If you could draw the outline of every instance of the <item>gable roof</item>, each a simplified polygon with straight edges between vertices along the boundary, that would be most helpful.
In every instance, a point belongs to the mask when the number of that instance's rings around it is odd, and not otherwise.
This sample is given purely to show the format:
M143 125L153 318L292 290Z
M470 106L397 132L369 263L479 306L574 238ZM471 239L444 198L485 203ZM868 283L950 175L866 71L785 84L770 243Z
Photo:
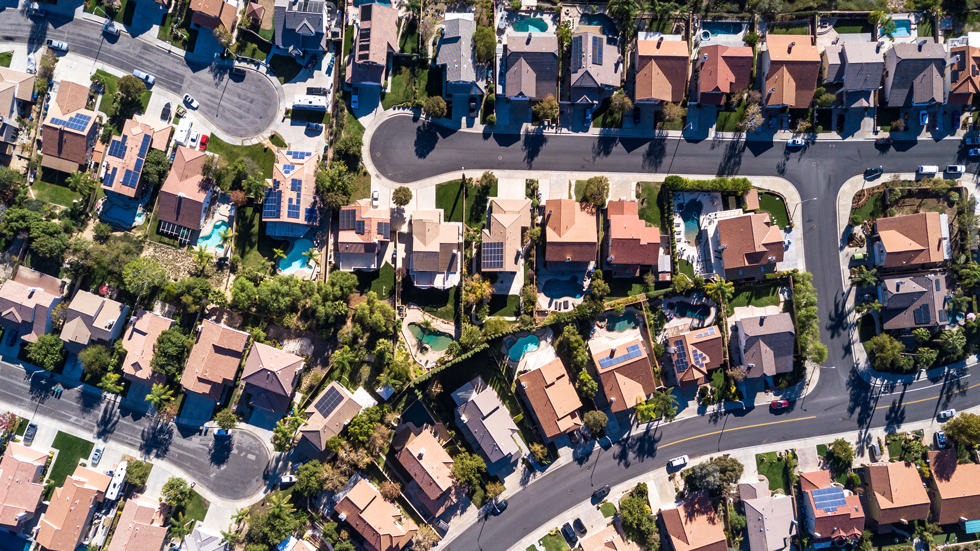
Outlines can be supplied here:
M589 211L585 205L568 199L550 199L545 202L545 214L546 260L550 262L590 262L595 260L598 247L598 235L595 213Z
M940 262L946 259L943 226L944 215L934 212L920 212L914 214L876 219L875 225L881 246L886 254L884 261L881 265L887 268L898 267L909 267Z
M718 519L713 506L709 497L703 494L681 502L678 507L662 509L661 514L667 532L675 551L723 551L727 549L727 545L722 522Z
M426 272L443 273L457 271L460 263L460 254L461 226L457 223L442 222L442 211L416 211L413 215L411 224L412 244L410 268L415 273Z
M588 343L589 350L599 376L599 382L611 410L616 413L630 409L656 390L656 384L648 351L641 337L634 335L627 335L618 339L600 338L590 339Z
M72 475L66 477L64 485L55 489L53 493L46 511L38 525L35 539L42 547L51 551L75 551L89 523L89 512L96 502L101 502L111 480L108 476L78 465Z
M935 520L941 525L956 524L962 519L973 520L980 519L980 464L970 463L958 464L956 451L951 448L937 451L930 451L928 454L932 477L931 481L938 498L938 514Z
M932 103L945 103L944 80L947 61L947 54L944 46L929 38L921 38L910 44L896 44L885 53L886 60L893 59L895 68L891 76L891 84L887 94L889 107L898 107Z
M367 3L360 6L360 25L356 32L351 57L352 62L348 72L349 76L348 81L352 83L370 82L379 84L385 71L389 51L397 51L397 30L398 10L381 4Z
M303 225L313 227L319 224L319 203L316 191L316 173L319 157L309 152L295 151L280 149L277 154L276 163L273 168L273 178L266 180L267 184L263 201L262 220L267 223L274 222Z
M168 529L163 526L166 515L167 505L157 500L135 493L125 504L109 545L107 551L159 551L163 546L167 537Z
M232 384L236 374L249 339L249 334L209 320L204 320L198 330L196 342L190 352L180 383L186 391L207 396L215 400L220 397L223 387Z
M14 70L4 67L0 67L0 82L13 85L15 98L20 101L29 102L33 100L33 92L36 76L32 74Z
M526 397L537 420L546 441L550 441L583 425L578 409L582 408L582 403L560 358L556 357L541 367L525 373L518 377L523 392Z
M0 286L0 325L18 331L26 342L35 342L39 336L47 332L51 311L61 300L61 280L33 270L20 265L14 277L5 281Z
M207 154L203 151L182 146L178 146L175 151L174 161L169 173L159 193L157 212L159 220L175 224L191 230L200 230L204 204L211 189L211 183L201 173Z
M33 518L41 499L44 488L41 479L42 472L47 463L48 455L15 442L9 442L0 462L0 525L17 532L25 522Z
M188 551L227 551L229 548L229 544L223 541L222 537L211 533L197 526L191 534L184 538L183 543L186 547Z
M844 91L877 90L881 85L882 74L884 69L884 60L882 51L877 42L853 42L847 41L840 46L843 65L843 72L842 79Z
M455 416L458 425L470 435L475 447L488 463L493 463L509 457L514 459L522 453L515 439L520 438L519 431L510 414L494 390L478 376L452 393L453 398L457 405Z
M530 33L526 35L509 35L507 41L505 95L509 97L525 97L536 100L543 100L549 95L555 96L557 90L558 68L559 61L558 52L558 41L556 35L549 33Z
M701 48L701 64L698 75L698 85L700 94L712 93L727 94L749 88L754 55L751 47L742 46L710 45ZM716 99L720 102L724 99L720 96ZM703 97L698 100L704 102Z
M967 45L955 47L950 50L951 88L948 103L967 104L972 103L973 95L980 91L980 48Z
M275 45L293 53L305 49L324 49L324 27L329 9L329 4L321 0L274 0Z
M445 19L443 36L439 41L439 49L435 64L445 66L445 81L450 82L473 82L477 79L474 68L473 35L476 29L475 20L464 18Z
M226 30L230 31L234 30L235 20L238 7L222 0L191 0L188 8L194 12L192 18L195 23L202 25L212 30L222 24Z
M130 321L123 338L122 344L127 353L122 366L123 376L132 381L138 381L148 385L165 382L166 377L162 374L154 372L151 365L155 352L155 344L160 334L173 326L174 320L156 314L145 310L141 310Z
M117 324L123 323L123 317L129 313L129 307L111 299L94 294L84 290L79 290L69 305L66 315L66 322L61 333L61 338L66 344L69 350L79 350L94 341L108 342Z
M408 544L418 529L411 519L403 516L397 507L383 499L381 495L367 479L361 479L336 505L335 510L345 517L346 522L365 539L365 547L371 551L393 551L400 550Z
M54 101L49 103L49 108L42 126L42 152L50 164L50 158L64 160L64 170L69 170L71 164L83 164L87 162L89 153L94 145L94 129L97 122L97 113L86 108L89 91L89 87L62 79L58 85ZM93 134L93 143L89 143L89 134Z
M305 362L303 358L262 343L254 343L247 358L241 380L250 387L249 391L252 395L251 405L272 411L285 411L289 405L298 372L303 369Z
M947 272L931 272L930 273L911 276L882 276L880 283L882 309L880 313L882 328L886 330L912 329L918 327L935 327L945 325L950 321L945 306L945 298L947 294Z
M915 465L905 461L887 463L873 464L866 467L873 495L878 507L878 524L892 524L904 521L910 521L928 518L930 501Z
M660 249L660 235L658 227L648 225L638 217L638 203L634 201L610 201L607 206L609 233L609 246L607 262L613 265L630 265L653 266L657 265Z
M338 251L342 253L360 253L365 252L374 253L379 250L379 243L390 241L390 209L374 209L370 199L361 199L352 204L341 208L339 216Z
M829 471L824 470L800 474L801 488L804 493L804 504L814 517L813 535L816 542L830 541L855 540L860 537L865 525L865 515L859 496L845 494L843 489L832 484Z
M806 108L812 101L817 79L821 69L821 59L816 47L812 45L808 36L776 35L769 33L766 38L767 52L770 64L766 77L763 95L766 105L786 105L792 108Z
M674 369L677 375L678 382L682 384L700 382L707 378L708 372L721 366L723 361L723 342L721 333L715 325L699 329L687 331L685 326L675 326L667 330L667 351L670 355Z
M579 543L582 551L641 551L641 548L636 543L624 540L614 525L609 525L601 530L581 539Z
M784 245L782 235L778 227L771 223L769 214L764 212L744 215L717 220L719 241L723 247L722 258L725 270L735 269L753 266L760 266L783 261Z
M588 31L580 31L572 35L570 64L571 76L571 101L597 103L602 89L617 88L621 85L622 66L617 45L608 41L602 34Z
M736 322L740 340L745 343L742 352L743 360L748 372L747 377L773 376L780 373L792 372L795 347L795 330L791 315L787 313L774 314L740 319Z
M346 389L336 381L331 381L324 390L305 411L306 421L299 431L301 439L307 441L317 450L321 452L327 449L327 441L341 432L346 424L361 411L361 406L357 403Z
M523 229L530 227L531 217L531 201L527 199L503 199L494 197L489 199L488 220L487 226L482 230L481 265L483 271L493 271L512 272L517 270L520 257L522 244L521 237Z
M751 551L774 551L787 550L791 548L791 536L796 533L795 524L795 510L792 497L787 495L771 495L766 488L766 493L757 497L743 500L747 525L747 534Z
M635 100L654 100L677 103L683 100L686 90L690 64L690 55L687 41L669 40L662 37L656 40L637 40L635 76L636 81Z

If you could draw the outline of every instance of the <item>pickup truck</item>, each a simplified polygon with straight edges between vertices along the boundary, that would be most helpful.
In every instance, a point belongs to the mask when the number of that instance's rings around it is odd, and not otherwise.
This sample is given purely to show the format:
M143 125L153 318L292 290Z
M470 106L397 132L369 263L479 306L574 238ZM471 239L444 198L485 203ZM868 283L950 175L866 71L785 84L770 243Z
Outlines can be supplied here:
M50 48L60 50L66 52L69 50L69 46L67 42L59 41L48 39L45 44Z

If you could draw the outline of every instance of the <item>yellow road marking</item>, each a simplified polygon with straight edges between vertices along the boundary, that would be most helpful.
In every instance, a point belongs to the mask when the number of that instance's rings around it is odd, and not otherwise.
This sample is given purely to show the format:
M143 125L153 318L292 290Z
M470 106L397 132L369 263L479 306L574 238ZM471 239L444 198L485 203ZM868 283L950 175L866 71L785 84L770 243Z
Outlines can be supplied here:
M778 424L802 421L815 419L816 415L804 418L783 420L764 423L741 427L736 427L731 429L727 429L690 437L679 440L658 446L660 448L664 448L692 440L709 436L720 434L724 432L732 432Z
M936 397L921 399L913 401L905 402L900 401L896 404L892 404L877 406L875 410L890 408L896 405L904 406L933 400L937 400L945 396L963 392L980 386L979 382L964 389L960 389L942 394Z

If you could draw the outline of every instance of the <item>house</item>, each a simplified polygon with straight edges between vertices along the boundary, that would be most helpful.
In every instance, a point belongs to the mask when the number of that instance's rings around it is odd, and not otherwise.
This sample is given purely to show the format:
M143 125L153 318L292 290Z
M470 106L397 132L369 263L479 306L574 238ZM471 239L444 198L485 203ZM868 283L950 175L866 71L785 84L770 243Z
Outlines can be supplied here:
M409 487L421 502L430 515L439 516L449 507L455 504L461 496L460 489L456 486L451 471L454 461L445 450L430 427L426 427L417 434L412 431L408 432L409 438L405 445L396 455L398 461L411 478Z
M759 482L739 484L739 493L743 503L750 551L789 551L793 548L792 537L798 532L792 495L772 495L766 481Z
M539 368L521 374L518 378L518 392L527 403L537 423L544 440L549 443L561 436L577 429L583 424L579 411L583 406L561 358L556 357Z
M279 238L300 237L319 225L319 209L315 178L319 158L310 152L292 151L279 149L273 172L273 178L265 180L267 185L263 201L262 221L266 223L266 234L271 237ZM284 195L287 201L283 202Z
M608 221L607 226L607 244L608 250L603 268L613 277L638 277L642 271L651 271L657 266L660 250L660 233L658 227L649 225L638 217L638 203L634 201L620 201L608 201L607 208Z
M13 155L13 151L21 127L17 121L19 117L29 114L33 99L35 75L0 67L0 157L9 157Z
M812 102L817 81L821 68L821 59L816 47L812 45L810 36L780 35L769 33L766 37L767 48L763 51L759 69L764 76L763 105L769 107L808 108Z
M945 103L948 90L945 81L947 54L945 47L930 38L919 38L913 43L896 44L885 53L885 97L888 107L896 108L901 107L922 106Z
M332 381L321 394L304 413L306 420L299 430L299 441L296 447L310 459L325 459L332 454L327 445L328 441L333 437L339 434L350 420L361 411L361 407L346 389L336 381Z
M76 355L91 344L101 344L111 348L113 343L122 333L130 308L116 301L80 289L69 305L61 335L66 350Z
M202 170L207 154L203 151L178 145L175 150L174 160L169 173L159 193L156 215L159 220L158 233L177 239L181 245L196 241L208 215L215 195L211 181L202 175Z
M335 510L342 521L346 523L364 539L364 547L369 551L399 551L410 543L418 529L413 521L403 515L397 506L384 500L378 490L366 479L361 479L336 503Z
M226 2L223 0L191 0L188 9L192 12L191 19L191 23L213 31L216 28L221 27L230 32L235 29L236 16L238 9L237 3Z
M456 424L472 447L485 459L487 473L492 476L513 465L527 453L518 429L511 415L495 391L478 376L452 393L452 397L457 406L455 413Z
M904 276L898 275L882 276L878 288L878 300L882 306L879 316L884 331L912 330L918 328L936 329L949 324L949 318L945 306L945 300L948 293L948 273L940 271L924 274Z
M603 34L589 30L580 30L572 35L570 63L570 98L573 103L596 105L601 99L621 86L623 65L620 58L617 44L609 42Z
M22 532L29 521L34 518L44 490L42 475L49 458L48 454L11 441L7 446L0 463L0 528L14 532Z
M727 95L743 90L748 90L751 86L751 76L754 57L753 49L748 46L732 46L717 44L700 48L700 57L698 63L698 96L695 103L707 105L724 105Z
M881 88L882 76L884 68L884 59L881 45L876 42L845 41L841 43L827 46L823 54L821 71L824 82L842 84L837 93L839 104L847 108L869 108L876 105L876 92Z
M829 470L800 473L800 480L806 529L813 537L813 548L822 549L834 545L839 547L848 541L855 542L860 538L865 526L865 514L859 496L832 484Z
M168 506L157 499L134 493L125 503L108 547L106 551L160 551L167 540L168 528L164 526L167 514Z
M662 36L654 40L638 40L634 55L633 64L635 72L635 91L634 98L635 102L669 103L680 103L685 97L690 69L690 53L687 41L677 40L669 40Z
M530 101L539 101L551 96L557 99L557 92L559 57L559 46L557 36L550 33L530 33L526 36L513 34L508 36L506 46L506 77L504 83L504 95L512 100L523 102ZM515 106L511 110L526 108Z
M111 482L111 476L78 465L72 475L66 477L64 484L54 490L45 513L39 522L35 536L35 540L41 548L51 551L75 551L88 531L89 525L95 512L104 499L105 493Z
M49 103L49 108L41 128L42 144L42 167L68 173L87 167L91 161L99 127L96 112L86 108L89 94L89 86L63 80L59 82L54 101Z
M951 48L949 59L951 76L950 80L951 86L948 96L947 103L955 105L972 105L975 94L980 90L980 48L968 45Z
M200 523L196 523L194 531L183 539L183 548L187 551L228 551L230 547L229 543L225 541L221 535L216 535L209 532L200 527Z
M326 50L326 37L325 28L331 3L320 0L274 0L275 46L286 51L295 56L303 56L310 52L318 53Z
M923 520L929 517L931 502L915 464L905 461L867 465L865 469L865 476L871 491L866 493L867 501L867 513L877 526L877 533L887 533L892 531L892 525L910 525L917 520ZM903 526L899 529L904 532L908 529Z
M252 346L245 364L242 379L245 385L244 392L251 395L249 406L276 413L287 413L290 408L294 389L305 363L303 358L256 341Z
M360 6L359 26L356 32L350 61L347 68L346 81L349 86L381 86L387 79L388 54L399 50L397 42L398 28L398 10L389 6L375 3L365 3Z
M681 387L704 384L707 380L709 372L722 366L724 362L724 348L722 335L715 325L699 329L687 330L687 326L676 326L668 328L666 335L668 340L666 350L670 357L678 383Z
M655 392L657 386L647 348L642 338L635 332L615 340L607 338L593 338L587 343L607 405L614 414L631 409L638 403L644 401Z
M15 276L5 281L0 286L0 325L6 331L14 331L24 342L33 343L41 335L51 332L51 312L62 300L63 281L20 265L17 269Z
M127 380L147 386L165 382L166 378L163 374L154 372L151 364L155 353L155 344L160 334L174 326L175 321L146 310L140 310L129 322L122 343L124 348L127 352L122 367L122 375Z
M726 280L731 281L764 280L767 274L775 273L777 267L777 263L783 261L785 248L781 231L771 220L769 213L763 212L717 219L717 231L722 257L722 264Z
M641 551L640 546L633 542L625 540L614 525L609 525L601 530L583 538L579 542L582 551Z
M707 495L702 494L679 503L677 507L664 509L660 511L664 526L674 551L727 551L728 548L724 531L723 521L717 517L713 504Z
M545 260L549 269L563 268L579 272L587 270L596 260L598 249L598 233L595 213L584 204L568 199L550 199L545 202L546 214L544 218L546 247L545 248Z
M409 270L415 286L421 288L449 289L458 285L461 275L461 258L460 249L463 238L463 224L456 222L443 222L443 210L435 211L415 211L411 221L412 247L409 260Z
M465 102L472 96L483 96L484 89L485 74L477 75L474 54L473 36L477 27L471 14L447 13L445 17L443 36L439 39L438 53L434 64L443 67L443 94L444 98Z
M386 248L390 240L391 229L390 220L390 209L373 208L370 199L360 199L352 205L341 207L339 214L339 230L337 240L337 257L336 262L340 270L347 271L361 270L370 271L379 269L384 263Z
M741 353L742 363L746 368L748 378L765 377L770 384L774 375L793 372L795 345L795 331L792 316L786 312L773 315L766 315L739 319L736 323L738 338L738 349Z
M249 339L249 334L205 319L199 327L196 341L190 352L181 380L181 384L185 391L204 397L216 402L220 400L225 390L232 387Z
M481 272L517 272L520 267L523 248L522 232L531 226L531 201L527 199L504 199L495 197L489 199L487 225L482 231L481 262Z
M172 127L165 121L158 120L154 117L136 115L131 119L125 121L121 136L113 137L108 146L107 153L104 157L104 175L102 185L104 191L118 194L128 198L140 198L149 190L141 181L141 175L145 159L151 147L160 151L166 151Z
M963 524L969 522L974 526L980 519L980 465L973 463L958 464L956 451L950 448L937 451L929 451L928 456L932 475L928 482L930 487L932 519L940 525Z
M948 217L945 213L927 212L920 212L909 215L881 218L875 221L877 239L872 247L875 265L885 269L914 268L934 267L951 258L951 252Z

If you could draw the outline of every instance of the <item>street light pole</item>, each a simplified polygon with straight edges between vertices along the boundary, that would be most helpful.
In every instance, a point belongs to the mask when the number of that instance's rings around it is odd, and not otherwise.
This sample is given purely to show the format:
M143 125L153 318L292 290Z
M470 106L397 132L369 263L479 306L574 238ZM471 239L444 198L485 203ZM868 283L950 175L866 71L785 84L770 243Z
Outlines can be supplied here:
M795 202L792 213L791 214L791 221L795 214L795 210L800 204L811 201L816 200L817 200L817 196L813 198L807 199Z

